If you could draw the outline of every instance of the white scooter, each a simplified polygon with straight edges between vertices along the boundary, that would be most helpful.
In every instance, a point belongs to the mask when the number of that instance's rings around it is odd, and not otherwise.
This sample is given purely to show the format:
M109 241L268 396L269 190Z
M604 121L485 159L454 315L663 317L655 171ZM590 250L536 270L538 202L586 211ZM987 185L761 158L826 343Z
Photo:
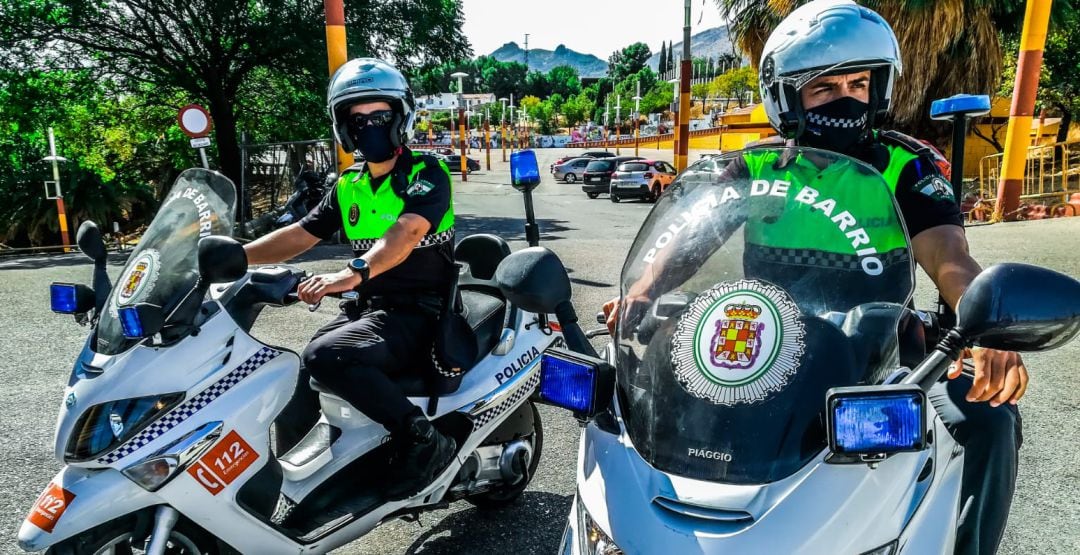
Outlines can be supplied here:
M422 376L406 375L395 379L440 430L457 439L457 457L432 483L406 500L390 501L384 497L387 451L385 429L315 382L323 414L315 427L292 450L277 457L271 449L270 428L296 387L300 362L297 353L260 342L248 333L263 307L295 304L295 289L304 272L285 266L248 269L241 245L224 237L233 230L235 190L228 178L210 170L192 169L182 173L113 288L105 271L105 250L96 226L88 222L79 229L78 244L96 263L94 285L52 284L52 307L94 327L75 365L60 407L54 453L66 466L50 481L19 530L18 543L23 550L57 553L106 553L144 550L148 553L321 553L353 541L388 519L407 518L462 498L484 508L512 503L527 487L541 456L543 432L532 398L540 380L540 354L550 346L585 341L569 303L570 287L565 270L548 250L533 247L513 254L502 239L489 235L468 236L456 248L457 259L466 265L458 284L481 357L464 375L445 382L441 394L433 398Z
M980 274L961 299L955 326L927 342L922 314L908 309L913 291L913 267L907 235L885 182L869 167L839 155L806 149L761 149L696 162L665 193L644 223L624 266L618 329L605 361L616 368L615 394L590 409L577 460L577 493L559 551L564 554L837 553L872 555L952 553L958 519L963 455L925 395L968 345L1018 351L1046 350L1066 344L1080 329L1080 281L1047 269L1003 263ZM750 174L764 167L774 170L774 181Z

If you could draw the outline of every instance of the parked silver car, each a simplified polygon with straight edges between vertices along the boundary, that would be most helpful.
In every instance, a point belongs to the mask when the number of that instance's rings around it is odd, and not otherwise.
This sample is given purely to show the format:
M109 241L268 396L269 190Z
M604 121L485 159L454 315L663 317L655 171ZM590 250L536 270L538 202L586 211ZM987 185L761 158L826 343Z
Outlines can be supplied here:
M554 167L553 174L557 181L563 181L567 183L576 183L582 177L589 162L594 159L590 157L581 157L572 159Z
M665 161L645 160L634 160L621 163L612 176L610 186L610 198L612 202L618 202L623 199L630 198L643 198L650 202L655 202L660 195L674 180L677 173L673 167Z

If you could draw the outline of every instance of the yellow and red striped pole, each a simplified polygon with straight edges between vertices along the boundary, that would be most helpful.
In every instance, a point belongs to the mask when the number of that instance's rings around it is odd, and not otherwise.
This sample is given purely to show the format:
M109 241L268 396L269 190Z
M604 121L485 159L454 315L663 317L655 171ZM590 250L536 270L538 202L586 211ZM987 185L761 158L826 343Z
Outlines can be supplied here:
M348 59L343 0L324 0L324 5L329 73L331 77ZM345 152L337 143L338 172L342 172L354 163L352 154Z
M1016 77L1003 157L1003 164L994 214L991 221L997 222L1016 219L1025 171L1027 150L1030 145L1030 134L1036 96L1048 26L1052 0L1028 0L1022 32Z
M680 67L680 86L678 127L677 131L678 139L675 160L676 171L680 172L687 168L688 162L689 129L691 116L690 109L690 102L692 67L691 40L691 0L685 0L684 11L683 54Z

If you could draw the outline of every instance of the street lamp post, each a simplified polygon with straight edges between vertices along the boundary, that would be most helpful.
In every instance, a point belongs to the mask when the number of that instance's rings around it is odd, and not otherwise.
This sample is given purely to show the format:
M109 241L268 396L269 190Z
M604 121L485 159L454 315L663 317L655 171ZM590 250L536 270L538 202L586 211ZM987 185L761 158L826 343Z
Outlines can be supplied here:
M605 107L603 129L604 145L605 151L609 151L609 134L608 129L609 125L610 97L605 98Z
M616 154L619 155L621 154L620 148L621 134L621 96L617 97L616 116Z
M633 116L634 118L634 129L635 151L635 156L639 156L640 136L640 109L641 93L640 80L638 80L636 88L636 95L634 98L635 104L635 108Z
M487 171L491 172L491 156L490 133L490 116L489 107L485 106L484 119L484 136L486 155L486 167Z
M462 182L467 181L467 161L465 131L465 116L463 79L469 75L461 71L451 74L451 78L457 79L458 83L458 93L460 97L458 104L459 130L460 156L460 167Z
M680 80L678 76L668 81L674 86L673 93L673 154L677 169L679 146L680 135L679 131L680 127L679 96L679 88Z
M506 144L507 140L506 125L506 109L508 98L503 97L498 100L502 103L502 110L500 119L501 135L501 140L502 160L505 164L507 160L506 155Z

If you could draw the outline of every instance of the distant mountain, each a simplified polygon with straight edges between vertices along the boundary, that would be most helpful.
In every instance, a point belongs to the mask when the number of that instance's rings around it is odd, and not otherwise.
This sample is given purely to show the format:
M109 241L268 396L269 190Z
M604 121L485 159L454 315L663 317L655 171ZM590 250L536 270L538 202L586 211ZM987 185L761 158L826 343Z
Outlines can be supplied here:
M733 46L729 37L727 26L720 26L696 33L691 36L691 55L696 58L701 57L718 59L720 55L733 52ZM659 52L655 52L649 59L647 63L650 68L657 70L659 63ZM675 54L673 58L676 60L680 59L682 52L682 40L674 45ZM739 52L735 51L747 64L748 60Z
M560 65L568 65L577 69L581 77L605 77L609 68L607 62L593 55L576 52L560 44L555 50L529 49L529 69L547 72ZM525 63L525 51L515 42L508 42L489 55L500 61Z

